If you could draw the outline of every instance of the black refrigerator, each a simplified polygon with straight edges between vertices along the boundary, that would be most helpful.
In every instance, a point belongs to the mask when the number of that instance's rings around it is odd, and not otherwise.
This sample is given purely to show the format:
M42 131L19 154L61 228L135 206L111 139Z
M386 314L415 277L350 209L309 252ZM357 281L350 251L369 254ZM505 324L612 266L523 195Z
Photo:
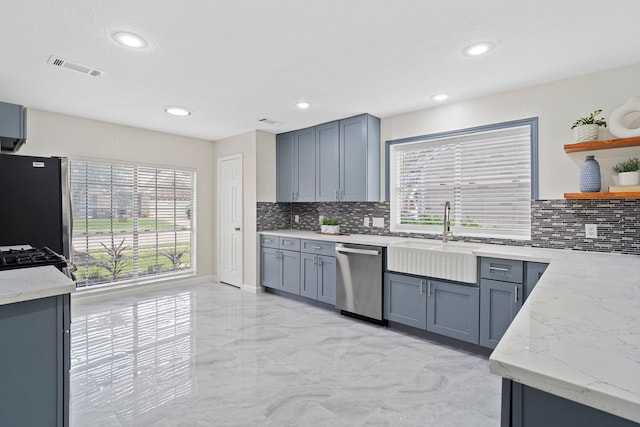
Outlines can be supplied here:
M71 210L68 177L68 159L59 157L33 157L2 153L0 157L0 246L30 245L36 248L47 247L70 260Z

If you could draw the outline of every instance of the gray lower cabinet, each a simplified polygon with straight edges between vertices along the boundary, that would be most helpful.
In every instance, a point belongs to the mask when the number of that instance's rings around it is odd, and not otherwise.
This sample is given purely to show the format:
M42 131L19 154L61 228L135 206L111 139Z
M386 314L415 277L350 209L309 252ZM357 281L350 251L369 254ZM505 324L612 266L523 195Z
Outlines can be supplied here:
M525 299L529 296L531 292L543 274L549 264L543 263L531 262L527 262L525 269L525 290L524 288L525 295Z
M306 253L302 253L300 263L300 274L301 280L300 295L330 304L335 306L336 282L336 257L318 255Z
M264 286L284 291L295 294L300 294L300 252L261 247L261 284Z
M638 423L568 399L561 397L503 378L502 393L501 427L566 427L570 426L589 427L638 427Z
M3 368L2 379L0 383L0 426L52 426L63 427L69 425L69 389L70 343L69 331L70 325L69 294L9 304L0 306L0 340L3 344L0 354L0 364Z
M384 311L385 319L417 328L423 329L427 330L427 310L426 287L426 279L398 274L392 273L385 273L384 284Z
M480 286L481 297L480 314L480 345L490 348L495 348L507 329L521 307L523 302L523 285L519 284L486 279L482 279Z
M470 286L430 279L427 282L427 331L436 333L467 342L478 344L479 328L479 289L475 286Z

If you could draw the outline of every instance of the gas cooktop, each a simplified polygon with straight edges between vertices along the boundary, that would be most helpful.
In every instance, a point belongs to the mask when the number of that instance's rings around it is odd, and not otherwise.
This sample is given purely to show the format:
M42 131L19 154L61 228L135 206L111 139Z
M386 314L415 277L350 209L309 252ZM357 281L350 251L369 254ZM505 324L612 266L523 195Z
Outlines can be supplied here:
M47 247L43 247L38 249L25 247L20 249L12 249L0 250L0 270L52 265L61 271L68 266L66 259Z

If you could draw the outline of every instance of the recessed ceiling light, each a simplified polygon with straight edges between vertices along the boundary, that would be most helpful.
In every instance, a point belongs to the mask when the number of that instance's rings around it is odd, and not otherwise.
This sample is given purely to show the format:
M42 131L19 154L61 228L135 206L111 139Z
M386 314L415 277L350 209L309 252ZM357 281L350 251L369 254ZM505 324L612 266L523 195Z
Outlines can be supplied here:
M171 106L164 108L164 111L169 114L176 116L188 116L192 114L193 113L189 110L183 107Z
M491 42L481 42L470 45L463 49L462 53L467 56L477 56L482 55L488 52L494 48L495 44Z
M449 98L449 95L445 93L440 93L442 94L437 94L432 96L431 98L436 101L443 101Z
M124 46L134 48L141 49L147 47L149 43L145 39L138 35L133 33L127 32L116 32L112 37L119 43Z
M296 108L303 110L309 109L311 106L311 104L309 102L305 101L300 101L295 104Z

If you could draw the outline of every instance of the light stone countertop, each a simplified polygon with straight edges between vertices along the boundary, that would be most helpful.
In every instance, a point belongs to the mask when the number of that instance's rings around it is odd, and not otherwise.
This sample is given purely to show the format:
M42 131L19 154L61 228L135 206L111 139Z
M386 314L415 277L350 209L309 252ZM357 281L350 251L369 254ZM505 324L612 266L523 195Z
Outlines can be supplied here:
M261 234L313 240L329 241L343 243L350 243L357 244L381 246L385 247L391 244L403 242L408 240L407 238L403 238L390 236L385 236L358 234L341 235L321 234L312 231L300 230L274 230L272 231L263 231L258 233Z
M520 310L489 359L489 368L492 373L538 389L640 423L640 256L468 243L476 248L474 254L479 256L549 263L549 266ZM438 240L414 239L383 236L331 236L299 231L279 230L261 233L310 239L382 245L387 246L409 241L442 243Z
M41 266L0 271L0 305L8 304L74 292L76 287L74 282L61 272L52 266Z

